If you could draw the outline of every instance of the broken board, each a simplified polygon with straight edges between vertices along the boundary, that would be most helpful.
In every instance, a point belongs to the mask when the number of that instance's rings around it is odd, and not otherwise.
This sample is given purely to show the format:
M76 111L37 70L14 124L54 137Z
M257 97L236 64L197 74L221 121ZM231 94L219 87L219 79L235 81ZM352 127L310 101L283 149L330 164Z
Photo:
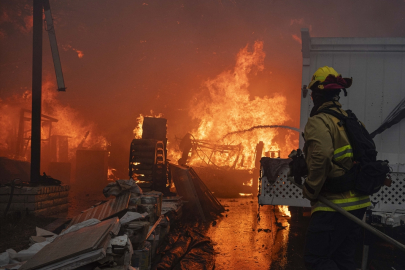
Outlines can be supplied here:
M129 201L130 197L130 192L127 192L105 203L99 205L93 208L91 208L84 212L74 217L67 227L68 228L73 225L84 221L90 219L94 218L99 220L103 220L116 214L128 208Z
M113 218L97 224L74 231L58 237L52 242L43 248L23 265L20 269L23 270L28 270L41 268L53 264L88 253L96 253L100 256L105 256L105 252L95 252L106 248L106 241L108 242L110 238L110 232L117 234L119 230L120 226L118 218Z
M198 196L191 176L189 170L189 168L177 165L170 164L171 173L176 189L177 193L185 199L185 200L190 202L195 205L199 214L205 223L206 219Z

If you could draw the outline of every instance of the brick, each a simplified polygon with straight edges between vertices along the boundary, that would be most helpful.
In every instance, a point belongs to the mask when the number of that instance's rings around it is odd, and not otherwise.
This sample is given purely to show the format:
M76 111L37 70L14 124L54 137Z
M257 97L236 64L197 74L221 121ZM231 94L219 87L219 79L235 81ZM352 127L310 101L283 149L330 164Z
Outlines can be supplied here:
M54 201L52 200L45 200L47 201L36 202L35 204L35 208L32 210L35 210L47 208L54 206Z
M32 194L23 194L25 195L19 194L14 194L12 199L12 203L22 203L39 202L48 200L53 199L68 197L69 191L64 191L60 192L56 192L45 194L40 194L36 195ZM8 203L10 195L8 194L0 194L0 203Z
M67 185L64 185L60 186L53 186L45 187L47 186L33 187L27 187L17 188L19 187L14 188L14 195L18 194L21 195L34 195L47 194L55 192L69 191L70 187ZM0 195L9 195L11 192L11 187L7 186L8 187L0 187Z
M62 198L58 198L53 200L54 204L53 205L55 206L63 204L67 204L68 202L68 197L64 197Z
M64 198L60 198L49 200L37 202L15 202L11 203L9 211L10 210L11 211L15 210L16 211L26 211L24 210L32 211L52 207L63 204L67 204L68 202L68 197L62 197ZM0 203L0 211L4 211L7 207L7 203Z

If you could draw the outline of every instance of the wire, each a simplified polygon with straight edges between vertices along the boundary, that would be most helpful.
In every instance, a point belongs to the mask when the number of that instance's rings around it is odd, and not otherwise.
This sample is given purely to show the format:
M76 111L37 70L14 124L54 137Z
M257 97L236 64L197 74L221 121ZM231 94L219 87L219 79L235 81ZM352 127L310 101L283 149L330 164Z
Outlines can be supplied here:
M8 203L4 212L4 216L5 218L11 205L12 199L14 194L15 182L16 180L20 180L21 182L21 179L17 178L15 178L15 179L11 181L11 187L10 196L8 202Z

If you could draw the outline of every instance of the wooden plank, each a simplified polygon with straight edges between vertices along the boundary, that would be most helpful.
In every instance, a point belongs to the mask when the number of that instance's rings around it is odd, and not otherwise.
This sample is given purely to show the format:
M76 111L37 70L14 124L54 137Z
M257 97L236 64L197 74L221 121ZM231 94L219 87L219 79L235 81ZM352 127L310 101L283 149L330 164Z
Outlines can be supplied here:
M72 220L68 226L69 227L73 225L84 221L93 218L95 218L99 220L103 220L108 218L126 209L127 209L130 197L130 192L127 192L117 197L95 207L87 210L87 211L76 216Z
M159 224L163 217L162 215L161 215L158 220L157 220L153 226L149 231L145 238L145 240L147 240Z
M69 218L58 218L58 219L49 224L44 227L45 230L52 232L54 232L64 224L65 224L72 219Z
M194 169L190 167L189 170L192 175L195 182L196 183L207 198L215 209L220 212L222 212L225 210L223 206L222 205L212 193L198 175L194 170Z
M42 249L23 265L20 269L23 270L35 269L71 258L77 255L85 253L100 248L100 243L108 237L109 237L109 233L119 222L118 218L114 218L89 227L86 227L74 232L68 233L57 238L51 243L47 245Z
M188 168L176 165L170 163L170 167L172 171L172 178L176 187L177 193L181 196L185 198L185 200L191 202L196 207L199 214L205 223L206 219L201 205L200 200L196 192L195 187L193 183L192 178L188 170Z

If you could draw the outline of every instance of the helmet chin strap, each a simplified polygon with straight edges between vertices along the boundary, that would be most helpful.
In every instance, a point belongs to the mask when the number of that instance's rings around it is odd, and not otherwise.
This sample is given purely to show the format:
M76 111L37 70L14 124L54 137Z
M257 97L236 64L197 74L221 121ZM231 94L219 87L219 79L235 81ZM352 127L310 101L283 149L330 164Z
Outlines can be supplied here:
M347 92L346 88L342 88L341 90L343 90L344 94L344 96L347 96Z

